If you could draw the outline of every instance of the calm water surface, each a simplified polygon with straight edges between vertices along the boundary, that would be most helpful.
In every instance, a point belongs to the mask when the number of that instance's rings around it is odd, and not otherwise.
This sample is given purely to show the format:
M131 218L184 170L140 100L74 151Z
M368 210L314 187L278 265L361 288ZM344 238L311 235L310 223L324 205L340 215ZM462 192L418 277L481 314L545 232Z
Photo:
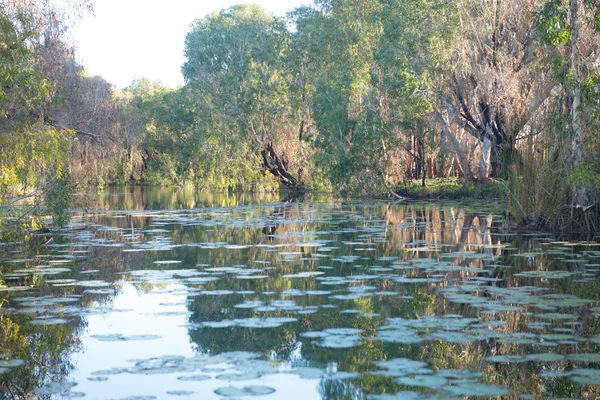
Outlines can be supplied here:
M80 196L70 226L39 234L39 241L52 240L34 254L6 242L0 246L2 280L0 318L0 398L177 399L269 398L274 399L315 399L546 398L600 399L600 246L598 242L559 242L544 234L515 235L501 230L502 219L492 205L467 206L449 202L436 204L342 201L313 197L289 202L277 196L218 195L181 190L138 187Z

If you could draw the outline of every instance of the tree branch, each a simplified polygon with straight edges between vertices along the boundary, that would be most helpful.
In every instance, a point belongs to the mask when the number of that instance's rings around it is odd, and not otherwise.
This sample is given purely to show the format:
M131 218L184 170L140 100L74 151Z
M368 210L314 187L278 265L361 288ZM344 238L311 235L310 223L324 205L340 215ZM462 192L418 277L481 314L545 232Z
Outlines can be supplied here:
M8 207L12 205L13 204L25 199L30 198L36 195L39 191L39 189L35 190L35 191L23 196L16 198L12 200L6 204L0 204L0 207Z
M54 123L54 121L49 118L45 118L45 122L49 125L62 130L69 130L74 131L77 135L81 135L91 137L97 139L108 139L114 142L118 142L118 140L110 136L103 135L91 133L83 130L77 129L72 128L61 125Z

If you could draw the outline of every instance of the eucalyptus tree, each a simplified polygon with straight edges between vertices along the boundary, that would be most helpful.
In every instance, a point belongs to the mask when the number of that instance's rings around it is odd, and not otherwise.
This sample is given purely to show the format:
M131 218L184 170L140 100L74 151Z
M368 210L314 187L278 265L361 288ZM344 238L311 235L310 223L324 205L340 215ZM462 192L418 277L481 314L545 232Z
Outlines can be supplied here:
M385 73L386 87L396 106L398 121L414 126L423 119L430 130L440 130L455 152L466 178L472 180L471 163L457 138L464 130L478 141L481 149L480 177L505 175L507 164L518 158L516 143L523 132L531 130L531 122L543 113L542 108L557 83L552 77L548 55L535 40L536 34L533 28L537 1L455 1L436 0L432 1L386 2L382 12L384 32L379 59ZM440 146L440 141L433 143L433 149Z
M452 115L456 123L480 142L482 158L480 174L485 177L490 176L495 177L506 176L507 165L520 159L516 144L520 137L532 131L532 122L543 114L543 108L557 83L553 77L548 53L539 44L534 24L539 2L535 0L521 1L510 0L501 2L496 0L476 1L464 0L456 4L458 15L456 32L451 49L453 56L450 60L450 67L444 76L443 99L448 113Z
M226 169L230 163L239 166L244 173L255 174L260 164L290 188L298 187L298 181L288 170L289 164L286 159L290 154L278 154L277 147L285 136L290 109L289 96L289 79L284 58L289 49L290 36L283 19L272 15L256 5L238 5L217 13L213 13L194 22L185 40L185 53L187 60L182 68L186 84L198 99L197 104L200 109L198 129L205 130L200 136L206 145L216 139L221 142L219 146L227 151L220 161Z
M321 162L327 170L334 185L357 191L375 191L385 188L395 197L391 187L404 180L407 165L415 164L414 170L409 177L419 176L425 179L425 162L438 152L441 144L439 139L432 135L436 111L440 65L449 62L446 52L451 42L456 13L452 2L437 1L432 4L416 1L379 1L355 2L319 0L312 13L305 12L297 27L298 35L311 43L305 43L305 48L313 49L318 66L312 97L312 113L317 129L317 144L320 150L315 159L316 164ZM466 158L454 140L461 162ZM468 162L462 170L470 177ZM446 129L447 135L454 139L452 131Z
M313 18L321 22L310 27L320 27L316 39L320 69L313 98L313 114L318 130L318 141L334 184L355 188L372 189L376 184L394 194L389 186L398 184L407 177L425 177L426 158L432 162L442 146L441 139L435 136L436 115L442 115L439 106L439 83L447 66L457 20L455 2L389 1L346 2L342 1L317 1L319 13ZM471 177L470 168L465 156L452 131L445 125L446 135L459 156L465 176Z
M139 143L143 163L142 167L141 176L145 183L156 184L180 184L193 178L190 169L199 167L194 163L201 163L202 159L195 159L193 155L195 148L192 135L196 111L194 104L196 100L191 97L187 88L170 89L160 82L152 82L146 78L141 78L135 80L125 92L133 96L132 102L139 116L143 137Z
M442 131L459 158L464 176L468 179L472 178L469 165L453 131L448 128L439 105L439 86L449 61L448 49L452 46L457 18L457 11L455 2L441 0L430 2L423 2L419 0L408 1L386 1L381 9L380 14L383 30L376 58L381 83L380 86L387 102L386 123L389 129L393 131L394 144L414 159L418 170L416 176L421 175L424 184L425 174L425 154L430 153L429 157L443 149L443 141L436 134L437 125L441 121Z
M311 179L318 178L313 164L314 150L314 144L317 132L313 116L313 99L316 88L315 84L321 71L321 60L320 55L322 31L322 14L313 7L302 6L287 14L287 22L295 28L291 32L290 49L285 60L290 74L290 99L293 121L298 124L298 180L303 184L306 178Z
M374 60L381 32L378 11L381 7L378 1L367 1L363 2L322 0L316 2L316 9L297 24L297 30L308 42L305 48L314 49L314 56L318 61L318 69L312 94L311 108L317 131L316 142L318 150L314 161L325 170L334 186L358 192L372 192L387 185L387 170L392 162L389 139L381 118L382 106Z

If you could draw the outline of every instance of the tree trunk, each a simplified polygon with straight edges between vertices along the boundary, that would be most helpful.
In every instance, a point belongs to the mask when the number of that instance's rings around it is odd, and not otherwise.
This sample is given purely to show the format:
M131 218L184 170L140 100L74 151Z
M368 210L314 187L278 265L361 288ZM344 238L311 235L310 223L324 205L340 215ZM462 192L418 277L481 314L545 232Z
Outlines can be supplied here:
M268 142L265 148L261 152L263 160L263 164L271 174L278 178L280 182L287 186L290 190L297 191L303 191L306 189L300 184L299 184L297 179L288 172L288 163L277 155L274 149L272 142Z
M426 161L425 152L424 135L423 131L419 128L419 135L417 139L418 143L419 153L418 151L419 157L419 165L417 166L420 171L422 183L422 186L425 187L426 173L426 167L425 165Z
M299 131L299 159L298 164L299 162L298 175L298 180L301 184L304 180L304 168L305 158L303 138L305 122L304 110L303 113Z
M303 185L304 179L304 168L306 160L305 156L303 138L304 140L304 131L306 122L307 108L307 86L305 77L306 75L304 69L304 62L302 65L302 93L301 100L302 106L301 115L301 121L299 129L299 133L298 137L299 141L299 158L298 165L299 163L298 174L298 182Z
M422 183L422 187L425 187L426 175L427 175L426 166L426 160L424 154L421 158L421 165Z
M573 75L574 82L573 93L573 98L570 111L572 132L571 143L571 148L572 168L577 169L583 162L583 136L580 118L581 92L580 85L581 78L579 64L579 53L577 45L579 29L578 22L578 16L579 0L570 0L570 19L571 31L570 35L571 59L571 68ZM580 183L575 183L574 188L573 205L585 207L588 202L586 188Z
M443 169L442 172L442 178L445 178L450 177L454 169L454 166L456 159L455 157L452 157L448 167L445 172Z
M492 146L490 156L490 176L494 178L500 178L502 177L506 178L505 173L503 175L503 171L508 171L509 165L512 161L512 160L506 157L505 146L507 144L499 144L497 143Z
M127 149L128 155L127 153L129 169L128 173L130 182L134 182L135 181L134 170L134 151L132 143L128 143Z
M473 175L469 163L456 138L449 128L446 122L440 113L436 111L436 118L440 124L442 128L442 134L446 136L455 152L461 167L463 174L464 179L471 181L473 180Z
M493 145L492 141L488 137L484 137L481 143L481 152L479 170L480 178L486 178L489 176L491 164L491 152Z

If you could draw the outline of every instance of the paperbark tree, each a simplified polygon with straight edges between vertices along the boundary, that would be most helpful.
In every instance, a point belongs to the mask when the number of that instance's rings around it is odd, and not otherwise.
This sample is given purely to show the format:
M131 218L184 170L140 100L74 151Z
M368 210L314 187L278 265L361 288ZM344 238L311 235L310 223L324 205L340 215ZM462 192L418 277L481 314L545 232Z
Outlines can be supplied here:
M536 38L535 16L538 6L538 1L491 0L476 2L467 0L457 3L459 22L456 36L452 42L454 56L446 78L446 85L443 92L446 99L444 103L452 114L457 115L459 124L481 143L482 156L480 170L486 176L497 177L506 176L507 166L519 158L516 142L519 136L535 116L540 114L542 106L551 95L553 89L558 83L553 76L548 52L542 48Z

